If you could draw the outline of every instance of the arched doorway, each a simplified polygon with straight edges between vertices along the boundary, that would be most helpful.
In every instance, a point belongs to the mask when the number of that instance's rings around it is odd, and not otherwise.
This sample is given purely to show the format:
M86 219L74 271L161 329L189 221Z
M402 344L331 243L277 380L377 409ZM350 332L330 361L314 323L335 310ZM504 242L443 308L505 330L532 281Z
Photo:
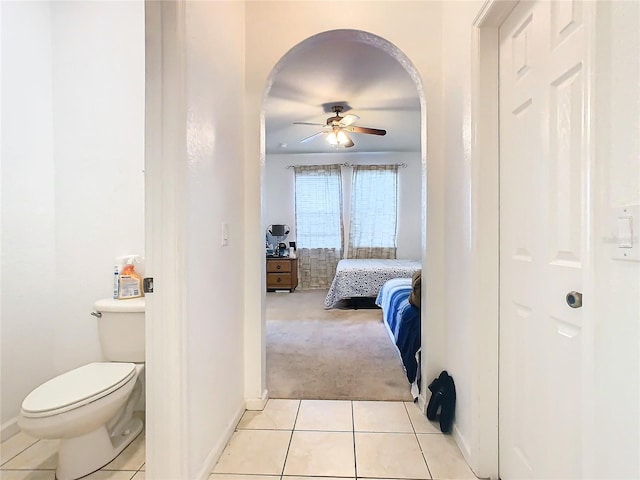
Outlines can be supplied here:
M426 103L421 79L414 66L402 51L383 38L360 30L332 30L309 37L292 48L280 58L269 76L262 101L261 182L262 214L262 232L268 224L279 222L294 225L292 171L287 172L290 178L279 182L280 189L290 189L284 194L270 195L265 177L273 177L273 169L268 167L272 161L277 163L279 177L285 177L285 166L296 164L393 162L408 164L412 170L405 173L406 183L399 188L400 204L404 198L406 207L414 208L414 220L399 226L398 257L423 259L426 237ZM325 118L335 103L345 107L345 113L352 111L360 117L363 124L385 128L391 133L384 143L366 136L354 136L356 146L349 151L330 149L321 137L300 143L302 139L317 132L318 126L294 126L293 121L313 123ZM261 351L265 352L265 339L263 335ZM264 301L261 314L265 326Z

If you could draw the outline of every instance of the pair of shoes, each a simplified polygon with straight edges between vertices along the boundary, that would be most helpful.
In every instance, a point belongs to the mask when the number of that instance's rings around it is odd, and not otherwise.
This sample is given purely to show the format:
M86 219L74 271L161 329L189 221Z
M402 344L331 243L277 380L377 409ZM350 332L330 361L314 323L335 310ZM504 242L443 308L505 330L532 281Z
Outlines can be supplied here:
M436 379L434 379L428 387L432 394L427 409L426 415L429 420L437 420L439 411L439 418L440 428L443 433L450 433L453 422L455 410L456 397L455 386L452 377L444 370Z

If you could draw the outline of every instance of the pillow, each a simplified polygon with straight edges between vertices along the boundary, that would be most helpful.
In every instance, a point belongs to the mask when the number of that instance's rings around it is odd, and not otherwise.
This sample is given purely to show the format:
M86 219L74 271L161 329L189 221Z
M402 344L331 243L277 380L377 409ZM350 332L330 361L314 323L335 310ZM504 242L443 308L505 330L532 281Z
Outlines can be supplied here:
M412 291L409 297L409 303L415 307L420 308L421 304L421 270L418 270L413 274L412 279Z

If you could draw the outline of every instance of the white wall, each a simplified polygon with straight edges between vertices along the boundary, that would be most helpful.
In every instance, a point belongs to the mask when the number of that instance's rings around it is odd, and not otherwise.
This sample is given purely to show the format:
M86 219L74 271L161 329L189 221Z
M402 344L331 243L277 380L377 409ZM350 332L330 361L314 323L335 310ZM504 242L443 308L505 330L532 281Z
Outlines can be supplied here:
M23 398L34 386L54 375L59 367L54 364L55 343L50 340L55 337L56 323L50 319L55 297L55 202L53 146L51 21L50 5L44 3L24 3L2 2L0 6L2 18L1 30L2 38L2 183L1 188L2 214L1 355L2 404L1 419L4 436L15 431L14 421Z
M59 314L56 342L62 352L73 352L65 363L69 367L81 364L88 358L99 356L99 347L95 342L95 322L88 315L96 299L111 296L113 257L133 253L144 253L144 31L143 2L105 2L56 2L52 3L53 93L56 226L56 284L66 285L56 293L56 300L65 307Z
M89 315L94 301L111 295L113 258L126 253L143 253L144 229L143 133L144 129L144 15L142 2L2 2L2 253L2 425L11 433L22 399L41 382L71 368L102 358L94 318Z
M473 284L474 256L478 254L478 232L474 225L477 221L478 205L472 204L475 177L473 172L471 117L472 58L471 53L473 20L482 5L482 1L445 2L443 6L443 34L442 45L443 67L443 111L445 170L445 213L444 234L446 239L445 262L445 298L446 352L444 364L456 383L457 400L454 434L462 451L476 474L483 476L497 473L486 468L486 458L481 458L480 450L486 448L485 441L480 440L479 430L484 429L484 434L488 433L477 414L477 403L484 393L483 385L476 383L476 367L481 361L477 354L487 357L498 354L494 352L479 352L475 344L483 333L476 330L483 325L480 318L481 312L474 308L474 291L482 285Z
M243 124L242 99L244 87L244 3L230 2L186 2L186 40L187 136L186 191L187 318L188 418L188 478L206 478L226 443L244 409L243 354L243 269L244 235L243 214ZM228 246L221 246L222 222L228 224Z
M264 229L270 224L288 224L291 228L291 232L286 241L296 241L295 204L295 182L293 168L285 168L291 164L302 165L318 165L351 162L349 163L375 164L405 163L407 167L398 169L398 216L397 239L397 258L408 259L421 259L421 170L420 153L394 153L359 154L355 157L348 153L312 154L298 155L288 154L278 154L268 155L265 166L264 198L263 211L265 220ZM352 168L342 167L343 185L343 196L349 199Z
M640 479L640 262L614 260L616 208L640 203L640 82L640 3L631 1L620 2L599 2L598 7L598 31L597 70L595 79L596 99L595 129L597 146L594 176L595 186L593 194L594 210L593 258L594 262L594 303L596 311L594 318L594 370L589 377L594 389L593 425L586 426L590 439L584 456L587 468L586 475L591 478ZM640 242L640 219L634 218L635 246Z
M152 398L147 407L147 476L156 479L207 479L245 408L244 378L243 279L244 253L243 157L244 21L245 11L243 2L222 2L147 2L145 11L147 47L146 146L146 191L149 204L146 228L149 273L154 276L155 292L147 302L147 390ZM228 245L222 245L222 223L227 225Z

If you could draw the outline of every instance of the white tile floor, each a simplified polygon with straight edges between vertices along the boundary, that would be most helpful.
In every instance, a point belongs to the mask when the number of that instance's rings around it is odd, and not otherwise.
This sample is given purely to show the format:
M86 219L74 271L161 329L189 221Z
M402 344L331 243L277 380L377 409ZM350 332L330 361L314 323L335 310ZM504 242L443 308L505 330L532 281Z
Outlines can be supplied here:
M210 477L210 480L309 480L308 477L324 477L322 480L367 478L384 479L417 479L460 480L475 479L451 436L440 433L438 427L427 420L412 402L295 400L270 399L262 412L246 411ZM57 441L39 440L20 433L0 444L0 480L54 480L57 457ZM145 457L144 432L116 459L99 471L87 476L85 480L145 480L144 458Z
M54 480L57 461L58 440L39 440L20 432L7 440L0 445L0 480ZM83 478L87 480L145 480L144 464L145 460L145 440L143 431L118 457L99 471Z
M408 402L293 400L271 399L262 412L246 412L213 471L210 480L299 480L307 477L344 478L468 480L476 478L468 467L452 437L441 433L437 425L428 421L415 404Z

